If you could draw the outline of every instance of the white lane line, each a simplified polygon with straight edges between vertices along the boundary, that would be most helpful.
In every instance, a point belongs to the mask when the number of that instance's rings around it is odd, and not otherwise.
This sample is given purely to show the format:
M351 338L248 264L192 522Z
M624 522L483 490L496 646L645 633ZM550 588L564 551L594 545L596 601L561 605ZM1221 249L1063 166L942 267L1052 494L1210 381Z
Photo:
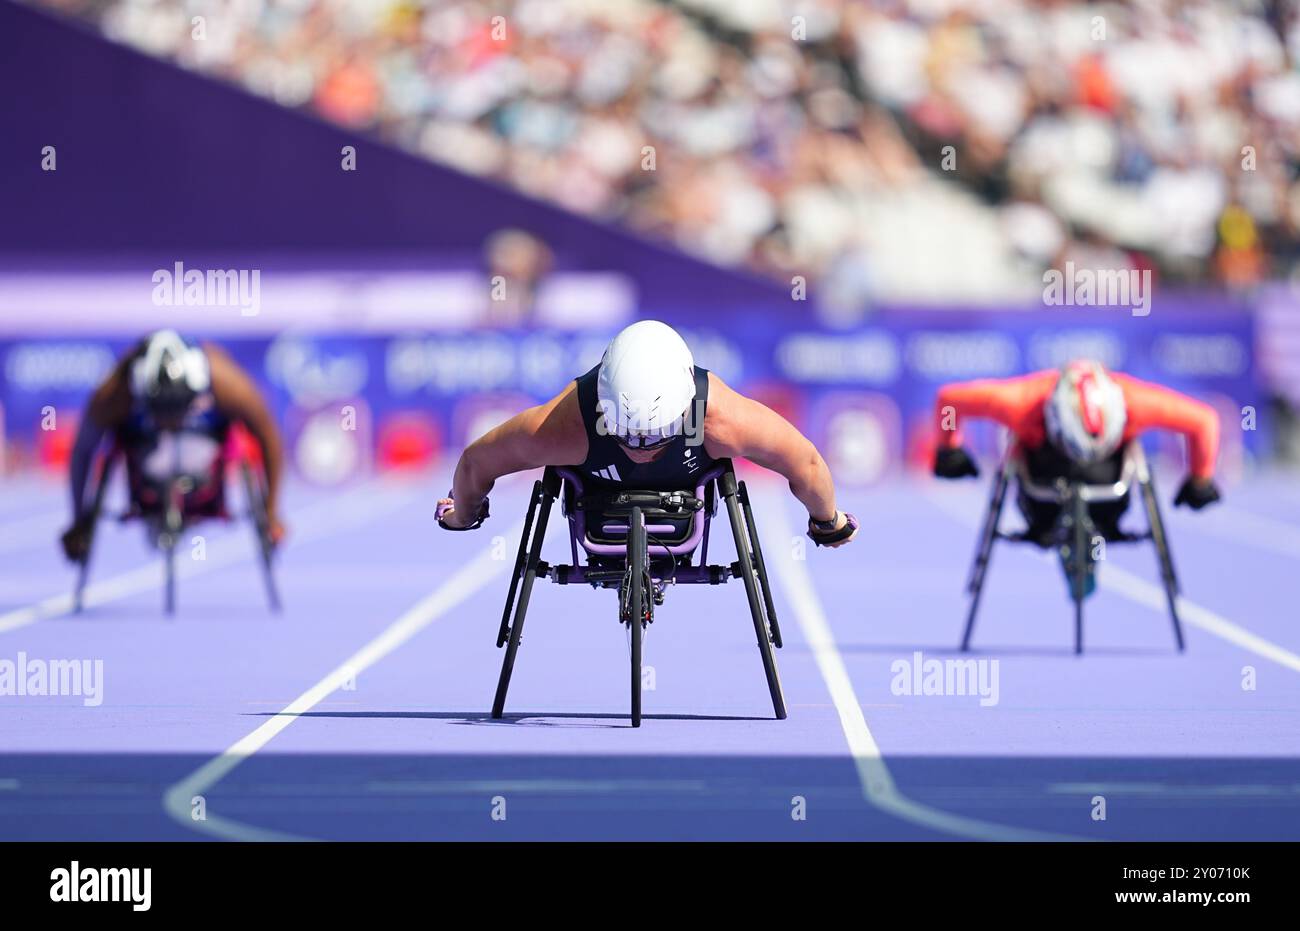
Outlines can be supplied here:
M1251 632L1247 629L1180 595L1177 602L1180 617L1184 623L1201 629L1248 651L1277 663L1296 672L1300 672L1300 656ZM1168 610L1163 587L1155 584L1113 565L1107 565L1100 579L1102 586L1117 593L1130 600L1163 614Z
M1296 672L1300 672L1300 656L1260 636L1207 608L1180 595L1177 600L1179 615L1184 623L1202 630L1256 655L1266 658ZM1108 563L1099 575L1099 584L1129 600L1163 614L1168 610L1163 587L1119 567ZM973 528L980 526L980 518L972 516L958 501L935 491L926 491L924 495L942 511L956 520Z
M1163 783L1052 783L1047 788L1048 793L1072 795L1109 795L1158 796L1171 795L1199 799L1278 797L1300 796L1300 784L1196 784L1186 785Z
M194 799L208 792L237 767L260 750L295 721L359 674L401 646L427 626L506 570L514 561L494 557L494 546L489 546L365 645L283 709L226 750L168 789L163 798L164 810L179 824L220 838L240 841L305 840L309 838L264 829L212 814L208 805L205 820L194 820L191 812ZM521 521L505 534L507 539L522 533Z
M857 769L864 797L868 803L894 816L941 832L979 840L1014 841L1080 840L1074 837L1002 825L957 815L934 808L906 797L898 788L870 729L805 563L794 560L786 541L796 538L786 515L784 501L776 495L765 494L764 522L774 527L765 553L768 564L773 566L830 693Z
M415 489L404 495L376 496L376 491L385 483L381 480L372 480L356 487L342 495L315 502L290 518L290 544L325 536L366 523L373 519L406 506L416 493ZM89 584L84 593L84 606L91 607L162 586L164 579L163 567L158 560L147 565ZM226 538L209 547L205 560L177 560L178 578L186 579L255 557L250 531L244 528L245 533L236 539ZM0 633L71 613L74 606L71 591L48 597L34 604L0 614Z

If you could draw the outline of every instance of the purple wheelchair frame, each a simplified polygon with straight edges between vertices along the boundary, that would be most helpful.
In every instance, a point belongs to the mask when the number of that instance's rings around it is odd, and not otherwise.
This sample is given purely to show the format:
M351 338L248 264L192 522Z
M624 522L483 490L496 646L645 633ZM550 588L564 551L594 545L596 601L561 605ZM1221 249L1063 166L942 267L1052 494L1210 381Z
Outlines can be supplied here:
M501 719L533 584L539 576L560 584L585 584L619 591L620 622L628 627L632 640L632 724L640 726L640 646L642 633L653 620L653 606L662 604L668 587L678 584L722 584L735 577L743 580L776 718L785 719L786 707L772 650L783 645L746 483L737 481L731 461L724 460L697 479L694 489L675 492L616 489L589 494L582 476L572 469L550 467L534 485L496 643L506 650L491 717ZM559 498L569 529L571 565L551 565L540 558L551 506ZM737 553L736 561L728 565L708 564L710 528L719 498L727 508ZM599 532L592 537L592 520L602 521Z

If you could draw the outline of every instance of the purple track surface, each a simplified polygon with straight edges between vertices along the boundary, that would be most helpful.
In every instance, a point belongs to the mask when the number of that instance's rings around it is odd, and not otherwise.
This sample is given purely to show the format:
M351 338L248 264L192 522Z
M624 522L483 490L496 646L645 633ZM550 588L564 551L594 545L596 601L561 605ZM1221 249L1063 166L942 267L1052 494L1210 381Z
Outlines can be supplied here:
M798 505L772 483L753 489L786 642L778 657L791 716L774 721L741 584L672 589L645 641L654 676L642 729L628 728L628 651L611 592L537 584L503 722L488 718L502 653L493 646L529 482L504 483L493 498L493 518L477 533L444 533L432 521L434 499L449 483L441 474L377 481L334 492L291 486L286 509L292 535L278 570L286 612L268 614L246 524L202 525L207 559L185 558L176 618L162 615L158 568L138 526L105 525L97 542L90 606L78 617L67 612L72 573L53 550L65 514L62 483L17 477L0 488L0 658L103 660L103 704L88 708L80 697L0 696L0 839L173 839L293 837L331 839L1010 839L1051 835L1099 839L1300 839L1300 493L1293 478L1261 476L1228 489L1225 505L1199 514L1165 509L1182 582L1188 651L1177 655L1149 548L1111 546L1088 610L1085 656L1072 655L1072 618L1059 568L1039 553L1008 545L995 553L972 658L997 662L999 697L895 695L891 664L914 659L954 660L966 605L962 588L988 486L902 480L845 497L864 531L848 549L800 553ZM563 522L555 515L545 555L568 561ZM714 561L733 558L724 513L714 529ZM801 796L806 819L791 817Z

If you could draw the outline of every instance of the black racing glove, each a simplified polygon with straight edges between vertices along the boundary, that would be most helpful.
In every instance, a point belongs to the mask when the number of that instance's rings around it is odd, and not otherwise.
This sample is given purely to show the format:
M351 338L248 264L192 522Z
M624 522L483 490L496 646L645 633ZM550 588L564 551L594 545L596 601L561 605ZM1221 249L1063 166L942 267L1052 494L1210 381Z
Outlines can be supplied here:
M963 447L940 447L936 452L933 471L935 476L950 479L959 479L967 476L978 477L979 469L967 450Z
M1189 476L1183 483L1174 500L1175 506L1186 505L1196 511L1220 500L1221 495L1219 490L1212 479L1199 479Z
M77 519L69 529L61 536L60 541L65 555L70 562L81 562L87 558L94 526L94 521L83 517Z

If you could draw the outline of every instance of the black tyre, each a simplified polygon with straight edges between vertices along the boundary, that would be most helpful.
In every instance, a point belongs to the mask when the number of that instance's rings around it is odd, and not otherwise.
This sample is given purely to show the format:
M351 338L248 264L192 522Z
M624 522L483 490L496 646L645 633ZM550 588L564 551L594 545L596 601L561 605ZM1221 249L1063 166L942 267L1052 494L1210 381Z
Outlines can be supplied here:
M103 510L105 495L111 476L115 454L111 451L102 460L90 513L88 517L90 527L85 553L78 565L78 574L73 597L73 613L80 613L84 605L84 592L88 583L90 563L98 522Z
M180 480L173 480L168 485L166 503L163 518L163 531L160 537L160 544L164 552L165 568L165 612L169 615L174 614L176 605L176 553L183 529L183 490Z
M165 614L174 615L176 602L176 558L177 536L170 532L165 532L161 539L165 563Z
M640 727L642 715L642 655L645 614L647 607L646 591L648 583L647 546L644 518L640 507L634 507L629 518L628 557L628 594L631 665L631 723L633 727Z
M1083 606L1087 593L1086 588L1091 559L1090 550L1092 544L1088 533L1090 522L1087 509L1087 504L1076 490L1072 503L1073 526L1072 531L1071 589L1075 612L1075 654L1081 654L1083 649Z
M754 627L758 646L776 719L786 719L787 713L775 659L771 635L766 620L763 601L760 594L754 560L749 544L749 534L744 520L733 472L723 475L720 485L730 519L737 556L736 566L743 581Z
M1173 563L1166 530L1163 522L1153 476L1149 476L1140 486L1152 541L1157 551L1168 606L1178 651L1183 653L1185 645L1177 604L1179 585Z
M506 602L503 611L496 644L499 649L505 644L509 636L510 618L527 559L531 533L536 512L543 494L543 483L539 480L534 482L530 503L518 548L516 561L511 575Z
M240 462L240 472L244 493L255 535L255 541L258 548L263 578L269 606L273 612L279 613L282 608L273 572L274 543L271 538L269 515L266 504L266 493L263 483L248 462Z
M759 586L761 590L769 629L773 646L780 649L783 643L769 578L753 513L745 483L742 481L738 483L738 492L752 550Z
M505 703L516 658L522 635L522 630L534 583L536 579L551 506L554 499L550 490L544 489L539 505L536 524L529 546L525 564L518 591L518 600L515 606L513 623L509 628L505 654L491 713L492 719L499 719L503 716Z

